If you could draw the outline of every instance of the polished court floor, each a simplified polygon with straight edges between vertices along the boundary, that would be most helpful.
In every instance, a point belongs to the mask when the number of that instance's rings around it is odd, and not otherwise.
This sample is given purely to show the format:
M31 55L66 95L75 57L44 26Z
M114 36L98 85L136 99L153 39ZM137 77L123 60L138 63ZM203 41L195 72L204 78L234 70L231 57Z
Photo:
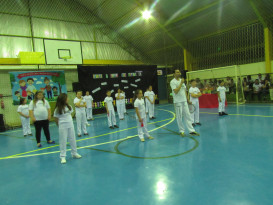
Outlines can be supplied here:
M201 137L192 137L188 135L182 139L179 135L172 104L156 106L156 119L149 121L148 129L155 139L142 142L136 137L137 131L133 110L129 110L129 114L124 121L119 122L120 128L112 130L108 128L105 114L95 116L95 120L90 122L92 126L88 127L89 136L77 138L78 152L84 157L80 159L72 159L68 153L66 165L60 164L58 144L52 146L43 142L43 148L37 149L34 137L23 138L21 129L0 133L0 204L25 205L33 204L46 205L59 204L132 205L185 205L273 205L273 104L248 104L239 106L229 105L227 110L230 115L219 117L216 109L201 109L200 117L202 125L195 129L201 133ZM50 126L52 138L58 142L58 129L53 122Z

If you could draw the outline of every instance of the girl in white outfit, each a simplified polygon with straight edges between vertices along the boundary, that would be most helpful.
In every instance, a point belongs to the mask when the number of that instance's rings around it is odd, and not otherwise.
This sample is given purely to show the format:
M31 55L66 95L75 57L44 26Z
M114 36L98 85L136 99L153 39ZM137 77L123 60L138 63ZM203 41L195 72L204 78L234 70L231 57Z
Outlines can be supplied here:
M107 111L108 124L109 128L114 129L114 127L119 128L116 124L116 120L114 108L113 103L113 98L111 96L111 91L107 90L109 91L106 91L107 97L104 99L106 111Z
M149 88L147 88L145 93L144 94L145 107L145 111L147 115L149 111L148 99L147 98L149 94Z
M55 121L57 125L59 128L59 133L60 153L61 162L62 164L66 163L66 151L67 139L68 139L70 144L72 157L78 159L82 156L77 153L77 149L75 135L74 127L72 118L71 114L73 111L72 107L68 104L68 100L67 95L68 94L62 93L57 97L56 107L54 113Z
M147 123L145 109L145 105L143 97L142 90L139 89L135 91L134 101L134 105L136 113L136 118L138 130L138 135L141 141L143 142L145 141L144 136L145 134L148 139L155 139L149 135L147 128Z
M85 94L84 99L86 102L86 108L87 120L94 120L92 112L93 102L93 98L89 93L89 91L86 91L86 96Z
M52 141L50 135L49 126L49 122L51 119L51 111L50 106L47 100L46 101L42 91L37 91L34 96L34 99L30 102L29 107L29 115L33 122L35 127L36 132L35 136L36 134L37 147L42 147L41 140L41 131L43 128L47 141L48 144L55 144L55 141Z
M82 130L84 134L84 135L88 135L86 128L86 122L87 122L86 118L86 114L85 110L86 106L86 103L82 96L82 91L77 91L76 96L75 100L74 98L74 103L76 111L76 117L77 127L78 137L81 137Z
M20 101L20 105L17 110L18 114L19 113L22 124L24 138L25 137L28 135L30 135L31 137L32 134L30 126L29 108L29 106L25 103L27 103L27 99L25 98L21 98Z
M149 115L150 120L151 119L155 119L154 114L154 109L155 101L156 97L154 92L152 90L152 86L150 85L148 89L148 93L146 90L146 94L145 98L147 99L147 103Z
M116 95L115 93L116 102L117 110L119 117L120 120L123 120L124 118L124 105L123 100L124 102L125 97L120 88L118 88Z
M124 96L124 98L122 102L124 107L124 114L127 114L126 103L126 95L124 91L122 91L122 93Z

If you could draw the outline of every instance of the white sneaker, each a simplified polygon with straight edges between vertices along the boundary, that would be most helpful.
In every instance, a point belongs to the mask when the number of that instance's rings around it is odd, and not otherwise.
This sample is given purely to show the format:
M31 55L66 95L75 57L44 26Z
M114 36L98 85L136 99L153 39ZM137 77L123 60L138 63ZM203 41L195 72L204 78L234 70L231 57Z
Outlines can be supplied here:
M79 159L83 157L77 153L78 154L73 155L72 157L76 159Z
M61 157L61 164L65 164L66 162L66 158L65 157Z
M181 137L185 137L186 136L184 132L182 132L180 133Z

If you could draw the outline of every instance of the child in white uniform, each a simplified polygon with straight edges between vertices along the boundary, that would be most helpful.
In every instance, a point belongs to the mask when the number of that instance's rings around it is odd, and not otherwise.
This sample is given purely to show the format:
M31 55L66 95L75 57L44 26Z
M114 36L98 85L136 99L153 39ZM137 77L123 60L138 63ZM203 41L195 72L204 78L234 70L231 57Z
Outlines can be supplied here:
M154 139L154 138L150 136L147 129L147 125L145 109L145 105L143 97L142 90L139 89L135 91L134 101L134 105L136 113L136 117L138 130L138 134L141 141L143 142L145 141L144 136L145 134L148 138L149 139Z
M191 86L189 90L190 98L190 100L192 104L195 108L195 109L194 113L191 113L192 123L193 126L197 125L201 125L201 124L199 120L199 100L198 98L202 95L198 87L196 87L196 81L194 80L191 81Z
M117 124L116 126L116 121L114 108L113 103L113 98L111 96L111 91L107 90L109 91L106 92L107 96L104 100L106 109L107 111L107 115L109 128L114 129L114 127L118 128Z
M124 119L124 104L123 102L125 98L124 99L124 94L122 92L120 88L118 88L116 95L115 93L116 103L117 110L119 117L119 119L122 120Z
M80 157L82 156L77 153L77 149L75 135L74 127L72 118L71 113L73 112L73 108L68 104L68 100L67 95L68 94L62 93L58 96L56 103L56 107L54 113L55 121L59 129L60 156L62 164L66 163L66 153L67 139L68 139L70 144L72 157L77 159L82 158Z
M145 93L144 94L145 108L146 116L148 114L149 110L148 101L147 96L148 98L149 88L147 88Z
M129 114L127 113L126 104L126 95L124 91L122 89L122 92L124 96L124 98L122 102L124 106L124 114Z
M86 108L87 120L94 120L92 112L93 102L93 98L89 93L89 91L86 91L86 96L85 94L84 99L86 102Z
M87 122L86 118L86 114L85 110L86 106L86 103L82 96L82 91L77 91L76 96L75 100L74 98L74 103L76 111L76 117L77 127L78 137L81 137L82 130L84 134L84 135L88 135L86 128L86 122Z
M27 99L25 98L21 98L20 101L20 105L17 110L18 114L19 113L22 124L23 134L25 138L28 135L32 136L32 134L30 126L29 108L29 106L25 103L27 103Z
M37 91L34 96L34 99L30 102L29 107L29 115L33 122L35 127L36 133L36 137L37 145L38 147L42 147L41 143L41 133L42 127L47 140L48 145L49 144L55 144L55 141L52 141L50 137L49 126L49 122L51 118L51 111L50 106L47 100L46 101L42 91Z
M174 78L170 83L170 84L172 90L174 106L175 107L177 123L179 128L180 135L183 137L185 136L185 130L182 122L182 118L184 117L186 125L191 135L197 136L201 135L200 134L196 132L192 125L192 122L187 102L187 100L190 101L187 98L186 91L186 87L184 83L184 79L182 78L181 80L181 73L179 69L175 69L174 72Z
M218 111L219 109L219 116L225 115L229 115L226 113L225 112L225 108L226 92L226 88L224 86L224 81L221 81L220 85L217 89L218 98L219 106Z
M154 114L154 110L155 98L156 100L155 94L152 90L152 86L150 85L148 89L148 92L146 93L147 97L146 95L148 110L149 114L149 118L151 119L155 119Z

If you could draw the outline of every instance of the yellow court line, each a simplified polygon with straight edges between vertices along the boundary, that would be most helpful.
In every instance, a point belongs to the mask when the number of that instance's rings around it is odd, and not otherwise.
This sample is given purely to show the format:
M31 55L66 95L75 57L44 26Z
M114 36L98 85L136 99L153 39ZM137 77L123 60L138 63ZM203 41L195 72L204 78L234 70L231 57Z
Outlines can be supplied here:
M1 136L1 134L4 135L15 132L21 132L22 130L22 128L18 128L17 130L9 131L2 133L0 133ZM95 119L107 117L105 116L101 116L99 117L95 117ZM56 124L54 123L52 124L48 125L50 126L56 126ZM102 115L106 113L101 113L103 114L96 114L98 115ZM129 112L127 113L129 113L133 112L131 111ZM74 124L74 119L73 122Z
M9 156L0 158L0 160L14 158L18 158L34 156L44 155L48 153L49 154L57 153L61 151L56 151L44 153L28 155L25 155L24 154L32 153L35 152L43 150L48 149L59 146L60 145L53 145L55 146L45 147L47 148L38 149L27 152L21 153L14 155ZM175 117L175 114L171 111L160 109L161 110L166 111L172 114L173 116L174 117L163 120L150 123L147 124L153 124L169 120L171 120L171 121L165 124L150 131L148 132L152 132L165 126L169 124L174 121ZM95 138L103 136L124 131L131 129L138 128L136 127L133 127L129 128L113 132L107 133L100 135L83 139L79 140L77 140L77 142L80 141L89 140L87 139ZM139 135L135 135L129 137L103 143L92 145L90 145L82 147L78 147L77 149L81 149L89 147L97 146L105 144L107 144L123 140L128 138L132 138L137 136ZM68 151L72 150L70 149L66 150ZM24 156L20 156L22 155L24 155Z
M253 115L239 114L227 114L230 115L240 116L253 117L262 117L269 118L273 118L273 116L269 116L259 115ZM215 113L205 112L201 112L199 113L208 114L213 114L217 115L220 113Z
M125 131L132 129L137 128L136 126L134 127L128 128L121 130L116 131L103 134L95 136L82 139L76 140L76 142L84 141L89 139L96 138L112 134L120 132ZM35 152L43 150L52 148L60 146L58 145L53 145L53 146L42 148L26 152L13 155L9 156L10 157L17 156L21 155ZM172 119L173 118L169 118L164 120L148 123L149 124L153 124L165 121ZM2 159L1 157L0 160Z

